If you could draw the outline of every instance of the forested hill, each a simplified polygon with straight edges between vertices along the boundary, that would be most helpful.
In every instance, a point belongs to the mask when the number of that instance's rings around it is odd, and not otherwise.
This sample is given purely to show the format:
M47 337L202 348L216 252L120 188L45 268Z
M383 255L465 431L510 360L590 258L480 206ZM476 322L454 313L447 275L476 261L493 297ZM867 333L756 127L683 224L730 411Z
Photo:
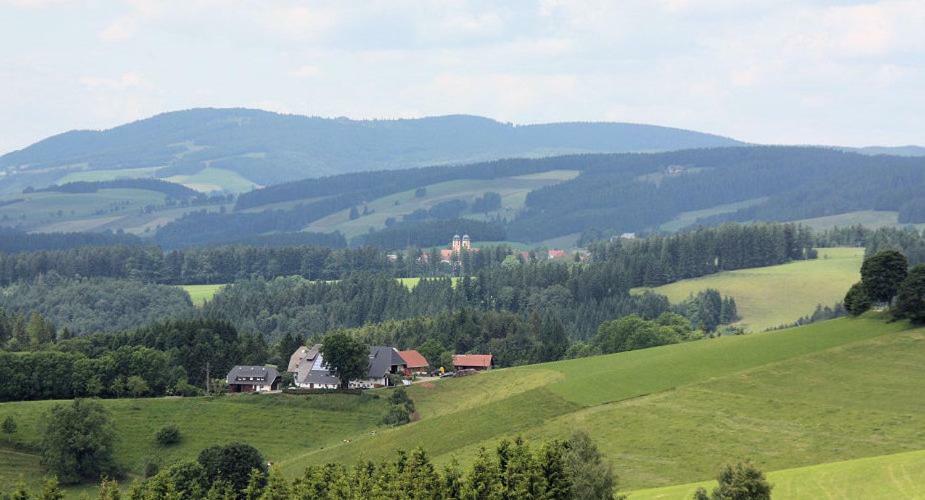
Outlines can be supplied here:
M286 115L251 109L194 109L163 114L103 131L73 131L51 137L0 158L0 188L45 187L73 171L160 168L154 176L194 175L205 168L231 171L256 184L265 185L306 178L360 171L479 161L508 157L526 157L568 153L654 151L735 145L739 142L724 137L667 127L621 123L563 123L516 126L481 117L460 115L400 120L355 120ZM152 175L139 171L125 175Z
M249 234L295 231L353 231L353 244L371 243L388 248L403 248L409 245L430 246L464 230L461 219L481 221L480 230L492 236L485 238L532 242L578 233L619 234L623 232L654 232L678 220L691 224L710 225L726 221L788 221L868 210L896 212L900 223L925 223L925 158L856 154L828 148L756 146L700 149L648 154L602 154L504 160L454 167L440 167L364 173L305 180L273 186L239 196L235 212L190 215L164 226L155 237L160 245L170 248L209 243L228 243ZM494 190L509 194L493 212L476 210L477 200ZM556 179L544 184L525 187L524 181L543 177Z

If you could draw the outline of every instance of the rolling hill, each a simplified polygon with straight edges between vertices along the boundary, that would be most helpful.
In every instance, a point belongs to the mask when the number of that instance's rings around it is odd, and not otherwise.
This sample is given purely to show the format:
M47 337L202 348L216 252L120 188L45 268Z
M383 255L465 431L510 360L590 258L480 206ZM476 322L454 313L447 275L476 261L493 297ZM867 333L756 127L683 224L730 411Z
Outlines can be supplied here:
M503 436L522 435L529 439L562 438L577 428L588 431L618 470L622 491L661 487L711 479L723 463L749 457L766 472L924 450L925 446L923 400L917 397L925 359L925 330L868 318L835 320L777 332L719 338L604 356L498 370L470 377L413 385L409 391L421 414L421 420L402 427L384 428L376 425L385 407L382 399L341 396L235 396L222 398L111 400L102 402L112 411L122 438L116 456L137 474L148 457L163 462L192 456L206 443L245 440L257 446L288 475L298 475L306 464L334 461L352 463L360 459L387 459L398 448L423 447L441 464L455 457L467 463L481 446L490 446ZM0 403L0 416L13 415L21 425L17 439L27 447L38 439L35 422L51 402ZM5 478L38 472L33 453L5 449L0 458L16 465L4 470ZM188 439L171 449L156 448L151 437L161 425L176 423ZM805 470L804 477L831 477L832 465ZM224 432L232 424L236 432Z
M0 157L0 193L74 180L105 180L118 177L157 176L204 190L219 188L231 191L249 190L253 185L267 185L300 179L361 171L481 161L510 157L532 157L571 153L659 151L737 145L742 143L725 137L666 127L620 123L560 123L517 126L480 117L461 115L395 120L355 120L286 115L251 109L223 109L201 108L163 114L103 131L80 130L63 133Z

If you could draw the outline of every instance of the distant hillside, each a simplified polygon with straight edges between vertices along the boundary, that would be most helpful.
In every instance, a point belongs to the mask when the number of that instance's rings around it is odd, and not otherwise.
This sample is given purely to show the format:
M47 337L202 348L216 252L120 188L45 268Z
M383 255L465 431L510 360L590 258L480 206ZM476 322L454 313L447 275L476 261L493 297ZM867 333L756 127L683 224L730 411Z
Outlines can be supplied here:
M863 154L874 155L916 156L925 156L925 147L910 145L905 146L872 146L857 148L846 148L846 149Z
M481 161L509 157L533 157L567 153L660 151L741 144L725 137L666 127L621 123L563 123L517 126L480 117L460 115L400 120L367 120L333 119L281 114L249 109L194 109L163 114L103 131L73 131L50 137L26 148L0 157L0 192L10 192L27 186L40 187L61 182L110 180L121 177L159 177L206 190L219 187L245 192L252 184L266 185L306 178L362 171Z
M442 221L442 242L460 230L453 220L459 217L501 224L508 240L533 243L568 235L586 233L600 237L627 232L645 233L671 226L676 230L692 225L711 225L729 221L790 221L863 211L895 211L898 224L925 222L925 158L856 154L830 148L754 146L698 149L649 154L630 153L573 155L533 159L509 159L468 165L371 172L303 180L264 188L238 196L234 212L191 214L166 224L156 233L157 242L168 248L207 243L228 243L249 235L294 231L341 232L354 244L370 241L403 241L407 244L430 245L409 236L427 233L440 240L433 221ZM490 193L501 197L500 206L487 212L474 208L478 199ZM408 238L378 238L369 234L399 226ZM450 205L456 209L447 216L434 215Z

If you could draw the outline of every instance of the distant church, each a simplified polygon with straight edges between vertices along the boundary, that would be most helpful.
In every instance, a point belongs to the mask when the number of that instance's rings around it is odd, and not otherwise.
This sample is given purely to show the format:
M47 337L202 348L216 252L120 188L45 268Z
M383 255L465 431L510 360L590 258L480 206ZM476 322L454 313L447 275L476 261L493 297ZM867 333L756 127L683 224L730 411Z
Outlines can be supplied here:
M464 251L469 252L473 251L470 238L468 235L463 235L461 239L457 233L453 238L451 243L450 248L441 249L441 262L451 262L455 260L459 260L459 255Z

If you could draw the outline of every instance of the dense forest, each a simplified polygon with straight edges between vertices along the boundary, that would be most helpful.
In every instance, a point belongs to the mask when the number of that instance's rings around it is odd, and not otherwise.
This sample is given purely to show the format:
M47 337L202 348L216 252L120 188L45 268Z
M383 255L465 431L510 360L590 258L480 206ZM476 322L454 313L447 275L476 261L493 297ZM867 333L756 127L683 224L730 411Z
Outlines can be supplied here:
M0 307L12 313L28 314L37 311L58 328L66 328L74 334L120 331L167 318L180 317L192 314L194 310L188 295L179 288L154 284L147 284L134 280L103 278L64 278L53 272L28 282L18 282L0 289Z
M172 394L188 396L202 394L207 376L220 380L234 364L262 364L272 360L266 345L260 337L241 335L227 322L201 319L156 322L146 327L121 333L92 335L76 338L40 338L41 317L33 314L24 328L29 344L21 349L0 351L0 401L39 399L66 399L78 397L140 397ZM16 338L16 319L6 316L0 309L0 333L6 322Z
M397 254L393 260L383 251L367 246L354 249L332 249L326 246L248 246L242 245L194 248L163 253L158 247L113 245L100 247L82 247L66 250L26 252L15 254L0 254L0 286L22 281L29 281L52 272L65 278L98 277L141 280L146 283L175 284L223 284L256 277L267 279L282 276L299 276L311 280L335 280L356 272L374 272L396 277L449 275L453 269L441 263L437 257L423 262L418 259L419 249ZM508 246L492 246L463 256L465 269L471 272L499 263L513 253Z
M90 233L82 232L36 233L30 233L10 228L0 227L0 258L5 253L29 252L47 250L60 250L91 246L103 247L113 245L141 245L143 241L139 237L127 234L107 232Z

